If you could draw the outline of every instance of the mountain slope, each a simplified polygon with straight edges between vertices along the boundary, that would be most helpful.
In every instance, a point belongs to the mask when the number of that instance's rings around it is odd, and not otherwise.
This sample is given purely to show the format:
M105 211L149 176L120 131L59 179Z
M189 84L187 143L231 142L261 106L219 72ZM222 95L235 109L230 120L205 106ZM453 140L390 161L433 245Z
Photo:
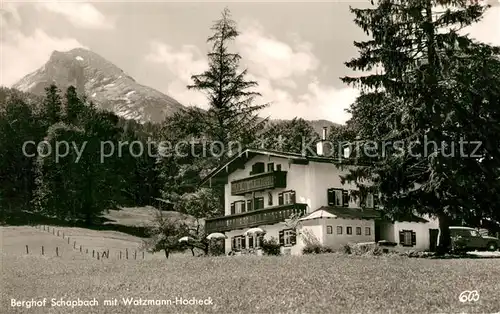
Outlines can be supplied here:
M124 118L137 120L141 122L161 122L164 118L180 110L183 106L173 98L154 89L140 84L112 63L92 51L81 48L77 48L66 52L54 51L46 64L39 69L23 78L12 86L15 89L40 95L44 95L44 88L54 83L63 91L70 85L75 86L80 93L84 93L100 108L110 110Z

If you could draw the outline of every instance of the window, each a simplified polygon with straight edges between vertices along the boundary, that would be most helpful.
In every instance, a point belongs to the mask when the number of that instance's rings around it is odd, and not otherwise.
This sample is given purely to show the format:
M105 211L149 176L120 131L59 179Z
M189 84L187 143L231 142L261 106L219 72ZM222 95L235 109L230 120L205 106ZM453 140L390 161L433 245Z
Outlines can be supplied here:
M285 246L292 246L296 244L296 233L294 229L287 229L279 232L279 239L280 245Z
M351 235L352 235L352 227L347 227L346 230L346 234Z
M245 201L237 201L239 202L235 202L236 209L236 213L241 213L245 212Z
M274 170L274 163L268 163L267 166L267 171L269 172L273 172Z
M476 230L470 230L470 236L475 237L480 237L480 233Z
M348 190L336 189L331 188L333 189L328 189L327 191L328 197L327 195L328 205L331 206L339 206L348 207L349 205L349 199Z
M343 232L343 227L341 226L337 226L337 234L342 234Z
M327 234L333 234L333 230L332 226L327 226Z
M264 197L259 197L254 199L254 210L263 209L264 207Z
M287 191L278 194L278 205L282 205L293 204L295 203L295 191Z
M410 230L402 230L399 232L400 240L400 244L403 246L415 246L416 244L416 234L414 231Z
M368 193L366 196L365 203L365 207L368 208L374 208L374 197L372 193Z
M264 235L260 234L255 236L255 248L260 248L262 245L262 243L264 239Z
M356 235L362 235L362 228L360 227L356 227Z
M252 236L248 236L248 248L250 249L254 247L255 240L255 236L253 234Z
M277 171L281 171L281 164L277 164L279 165L276 165L276 169Z
M244 236L236 236L232 238L232 250L235 251L239 251L243 249L245 249L246 243L246 237Z
M265 172L265 164L262 162L258 162L252 165L252 169L250 173L250 175L253 175Z
M270 191L268 194L268 205L271 206L273 205L273 199L272 194Z
M371 236L371 228L369 227L365 227L365 235L369 236L370 234Z
M248 200L246 201L247 203L246 207L247 211L249 211L253 210L252 203L253 203L252 200Z

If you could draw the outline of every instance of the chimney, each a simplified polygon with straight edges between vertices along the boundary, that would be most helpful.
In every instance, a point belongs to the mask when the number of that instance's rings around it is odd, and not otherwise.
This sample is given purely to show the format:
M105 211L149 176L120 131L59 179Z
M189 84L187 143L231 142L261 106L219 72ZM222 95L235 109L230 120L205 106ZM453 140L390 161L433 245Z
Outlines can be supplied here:
M317 143L316 152L318 156L327 157L332 157L332 154L333 150L332 143L327 142L327 127L323 127L322 136L321 140Z

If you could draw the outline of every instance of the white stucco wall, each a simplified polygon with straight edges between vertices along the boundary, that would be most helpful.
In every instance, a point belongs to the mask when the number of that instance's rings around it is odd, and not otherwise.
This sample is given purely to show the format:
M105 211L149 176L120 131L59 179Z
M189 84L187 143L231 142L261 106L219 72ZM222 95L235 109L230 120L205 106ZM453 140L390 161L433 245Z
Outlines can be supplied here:
M336 249L340 248L346 244L352 243L375 242L375 224L374 220L346 219L341 219L338 218L334 219L325 219L324 230L324 245ZM342 235L337 234L337 226L342 226ZM332 234L327 234L327 227L332 225ZM361 227L361 235L356 235L356 227ZM352 227L352 234L348 235L347 232L347 227ZM370 234L368 235L365 234L365 230L366 226L370 228Z
M430 234L429 229L433 228L433 225L428 223L404 222L394 222L394 228L393 226L394 233L393 235L395 240L394 242L398 243L398 247L410 250L428 250L430 246ZM415 232L416 236L416 245L411 247L404 247L399 244L399 232L403 230L411 230Z

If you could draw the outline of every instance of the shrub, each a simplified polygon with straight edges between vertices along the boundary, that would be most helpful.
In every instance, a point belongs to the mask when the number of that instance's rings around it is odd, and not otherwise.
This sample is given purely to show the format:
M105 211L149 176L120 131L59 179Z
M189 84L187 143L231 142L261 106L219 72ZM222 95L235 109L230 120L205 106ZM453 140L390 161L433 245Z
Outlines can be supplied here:
M368 243L364 244L345 244L342 249L342 250L344 254L363 255L369 255L378 256L389 252L389 250L380 247L375 243Z
M302 249L302 253L305 254L316 254L333 253L334 251L332 248L315 243L309 243Z
M451 238L452 247L451 250L453 253L457 253L460 254L465 252L467 247L467 245L466 241L463 237L459 236L457 236Z
M273 255L277 256L281 254L280 248L281 248L280 244L277 241L273 236L270 240L263 239L262 244L261 242L262 251L264 254L265 255Z
M209 255L214 256L218 256L225 255L225 252L224 245L223 241L215 240L213 241L209 241L209 250L208 248Z

